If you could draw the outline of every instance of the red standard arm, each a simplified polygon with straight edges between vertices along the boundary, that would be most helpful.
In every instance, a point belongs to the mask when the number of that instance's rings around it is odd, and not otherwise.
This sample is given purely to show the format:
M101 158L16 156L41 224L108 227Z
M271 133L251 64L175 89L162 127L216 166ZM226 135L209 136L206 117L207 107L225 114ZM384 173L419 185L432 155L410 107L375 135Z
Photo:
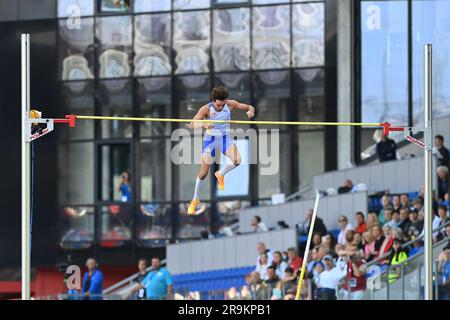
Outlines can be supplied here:
M398 131L404 131L404 128L402 127L392 127L392 125L388 122L383 122L385 123L380 123L380 127L381 125L383 128L383 132L385 135L389 135L389 132Z

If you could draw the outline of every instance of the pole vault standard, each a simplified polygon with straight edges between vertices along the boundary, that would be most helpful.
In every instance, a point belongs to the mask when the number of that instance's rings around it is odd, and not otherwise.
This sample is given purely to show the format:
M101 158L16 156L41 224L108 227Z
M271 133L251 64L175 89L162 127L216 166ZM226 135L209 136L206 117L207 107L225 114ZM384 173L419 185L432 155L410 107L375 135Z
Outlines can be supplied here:
M64 119L42 119L40 113L30 109L30 34L21 34L21 41L21 163L21 236L22 242L21 262L22 300L30 300L31 243L30 232L31 219L30 204L31 193L30 176L30 143L42 136L54 130L54 124L67 124L71 127L75 127L76 120L109 120L155 122L168 122L187 123L191 122L270 125L288 125L351 126L382 128L385 135L393 131L400 131L404 133L404 138L425 150L425 196L425 264L425 300L432 300L432 219L433 215L431 202L432 174L432 127L431 120L432 116L431 77L431 44L425 45L425 55L424 59L425 65L425 101L424 105L425 113L425 128L403 127L395 127L388 123L326 122L263 121L225 120L204 120L160 118L115 117L107 116L88 116L66 115ZM311 242L312 230L314 225L319 197L317 195L313 219L311 223L307 242ZM424 135L424 143L412 136L422 131ZM43 125L37 130L31 129Z
M30 261L31 257L30 246L30 175L30 144L26 142L26 121L29 117L30 103L30 64L30 34L22 34L21 39L21 118L22 116L21 127L22 131L21 136L21 177L22 183L21 187L22 197L21 201L22 213L21 221L22 233L21 241L22 241L21 273L22 289L21 295L23 300L30 300Z

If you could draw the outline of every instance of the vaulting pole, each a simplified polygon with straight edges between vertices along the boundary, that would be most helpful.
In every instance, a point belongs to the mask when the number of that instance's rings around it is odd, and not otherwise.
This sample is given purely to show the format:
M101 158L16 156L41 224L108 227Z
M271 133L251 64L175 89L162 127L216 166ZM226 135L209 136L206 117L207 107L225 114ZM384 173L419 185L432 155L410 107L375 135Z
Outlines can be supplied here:
M433 219L432 202L432 140L432 68L432 45L427 43L424 47L424 123L425 127L424 134L424 139L426 146L424 152L424 205L424 269L425 273L424 286L425 290L424 295L425 300L432 300L433 296L432 273L433 275L432 248L432 223Z
M21 37L21 128L22 132L21 137L21 239L22 243L21 254L21 294L22 300L30 300L30 262L31 258L30 249L30 144L25 141L25 119L27 119L30 108L30 34L22 34Z

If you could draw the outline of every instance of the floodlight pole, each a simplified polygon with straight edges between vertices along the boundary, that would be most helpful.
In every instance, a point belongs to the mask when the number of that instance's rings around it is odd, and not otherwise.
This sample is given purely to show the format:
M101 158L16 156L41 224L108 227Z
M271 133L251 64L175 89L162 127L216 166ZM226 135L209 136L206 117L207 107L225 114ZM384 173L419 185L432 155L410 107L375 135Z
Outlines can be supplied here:
M433 284L432 241L432 223L433 219L432 200L432 177L433 173L432 168L432 88L432 44L425 44L424 49L424 123L425 127L424 134L424 140L426 144L424 158L424 269L425 273L424 286L424 300L433 300Z
M30 239L30 143L26 143L26 120L29 116L30 104L30 34L22 34L21 37L21 131L22 129L21 138L21 239L22 243L21 254L21 294L22 300L30 300L30 268L31 264Z

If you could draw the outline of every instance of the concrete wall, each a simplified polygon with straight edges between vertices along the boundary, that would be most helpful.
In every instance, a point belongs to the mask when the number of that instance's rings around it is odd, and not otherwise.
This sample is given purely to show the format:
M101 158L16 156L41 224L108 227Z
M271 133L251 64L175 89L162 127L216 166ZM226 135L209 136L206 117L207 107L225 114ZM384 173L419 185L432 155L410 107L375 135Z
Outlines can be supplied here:
M423 182L423 158L412 158L412 159L393 161L337 171L332 171L315 177L314 182L314 188L317 190L325 190L329 188L337 188L342 185L345 179L351 179L354 184L361 183L365 183L369 191L379 191L388 189L392 193L397 193L419 191Z
M171 273L175 275L178 274L241 267L250 266L255 265L257 257L256 246L258 242L264 242L269 249L276 250L285 250L290 247L297 247L297 241L296 231L292 229L284 229L284 230L261 233L254 233L246 235L207 240L195 241L177 244L168 245L166 249L167 265Z
M277 221L283 220L291 227L300 222L304 221L307 210L314 207L314 199L290 202L284 204L265 207L258 207L250 208L240 213L239 228L241 232L251 232L251 218L255 215L259 215L264 223L269 227L273 227L277 225ZM324 222L328 229L338 229L338 216L344 214L348 216L349 221L353 222L353 216L357 211L361 211L366 214L368 210L368 196L367 192L358 192L324 197L320 199L318 210L318 215Z

